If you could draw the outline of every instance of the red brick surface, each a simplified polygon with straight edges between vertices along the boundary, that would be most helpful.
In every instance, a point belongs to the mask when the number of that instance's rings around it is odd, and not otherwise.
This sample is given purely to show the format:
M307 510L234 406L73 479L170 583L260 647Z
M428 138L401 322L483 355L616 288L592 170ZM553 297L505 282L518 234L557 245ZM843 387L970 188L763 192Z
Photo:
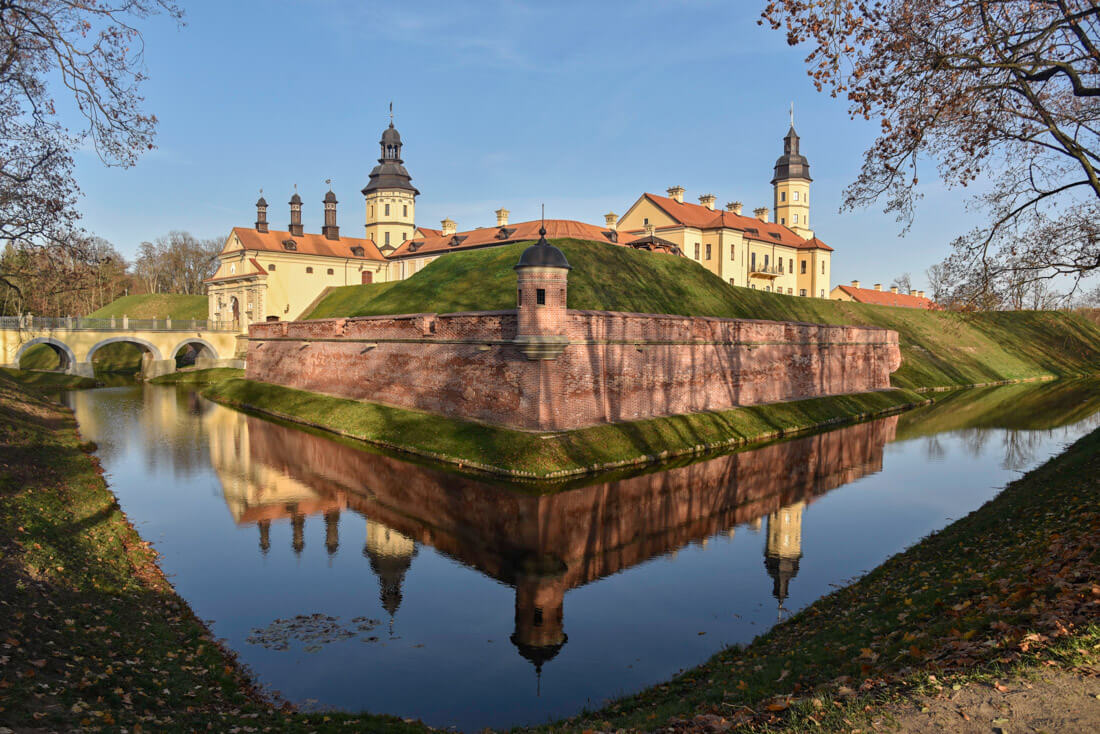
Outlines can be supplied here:
M524 429L553 430L833 394L860 392L889 387L889 375L901 365L897 332L877 328L569 310L565 314L565 333L571 342L555 360L531 361L512 343L517 331L516 311L435 315L428 314L252 324L247 364L247 377L306 390L377 402Z

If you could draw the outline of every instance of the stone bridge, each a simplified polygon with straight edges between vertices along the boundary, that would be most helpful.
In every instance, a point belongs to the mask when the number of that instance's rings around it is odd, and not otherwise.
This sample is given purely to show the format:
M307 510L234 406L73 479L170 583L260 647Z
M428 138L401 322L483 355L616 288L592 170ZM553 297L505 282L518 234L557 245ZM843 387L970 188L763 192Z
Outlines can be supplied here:
M108 344L124 342L134 344L143 351L142 373L147 379L176 371L176 357L184 348L195 354L196 367L244 367L243 358L238 357L237 341L241 331L231 322L211 322L204 320L140 319L119 318L97 319L66 317L61 319L25 316L0 317L0 366L18 367L25 352L36 345L45 344L58 355L62 372L89 377L94 377L93 358L99 349Z

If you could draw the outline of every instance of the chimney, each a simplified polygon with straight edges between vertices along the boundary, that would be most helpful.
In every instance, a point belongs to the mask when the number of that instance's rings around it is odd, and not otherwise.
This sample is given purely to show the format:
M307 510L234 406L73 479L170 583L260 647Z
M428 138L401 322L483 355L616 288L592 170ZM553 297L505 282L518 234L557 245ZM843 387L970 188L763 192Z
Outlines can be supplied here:
M290 218L289 231L292 236L303 236L304 231L302 223L301 214L302 201L300 195L295 191L289 203L290 207Z
M337 225L336 214L336 210L337 200L334 193L330 189L326 194L323 201L324 213L324 225L322 228L322 233L325 238L331 240L339 240L339 229Z
M647 236L652 237L654 236L655 229L654 225L650 223L645 225L645 231Z
M860 281L858 280L852 280L850 285L854 288L860 288Z
M442 235L446 236L455 234L457 230L456 223L449 218L441 220Z
M667 189L668 196L679 203L683 203L683 197L685 190L682 186L674 186Z
M708 194L701 195L698 199L701 205L708 209L713 211L715 207L716 196L708 193Z
M881 291L882 287L880 283L876 283L875 285L874 283L873 289L876 291Z
M257 212L257 218L255 228L260 233L268 233L267 211L268 205L266 201L261 195L256 204Z
M761 207L754 209L755 218L757 218L762 222L768 223L769 219L769 209L766 207Z
M501 208L495 211L497 219L497 227L503 227L507 225L510 212L506 208Z
M890 292L894 294L898 294L899 290L898 286L891 286L890 288Z
M728 202L726 205L726 210L736 215L741 215L743 206L741 201L735 201L733 202Z
M917 297L922 298L926 297L925 296L925 292L922 290L917 290L916 293Z
M618 215L612 212L610 212L605 215L605 222L609 230L616 231L617 229Z

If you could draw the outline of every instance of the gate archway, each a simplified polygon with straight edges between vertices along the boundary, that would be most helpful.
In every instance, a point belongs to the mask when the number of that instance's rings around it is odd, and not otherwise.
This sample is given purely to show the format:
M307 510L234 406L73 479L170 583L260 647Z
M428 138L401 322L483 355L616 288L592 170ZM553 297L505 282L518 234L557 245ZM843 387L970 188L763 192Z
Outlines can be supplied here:
M66 372L70 372L76 362L75 356L70 347L59 340L49 337L38 337L25 342L17 352L15 360L16 366L20 365L23 357L28 350L39 345L46 345L52 349L58 356L59 362L58 370Z

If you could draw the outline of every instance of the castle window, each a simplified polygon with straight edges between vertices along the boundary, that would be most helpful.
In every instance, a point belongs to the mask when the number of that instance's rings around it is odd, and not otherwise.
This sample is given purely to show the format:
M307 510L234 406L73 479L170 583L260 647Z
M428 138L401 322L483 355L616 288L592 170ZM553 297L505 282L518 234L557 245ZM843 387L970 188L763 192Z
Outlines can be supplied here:
M793 200L795 201L799 201L799 193L797 190L793 192Z
M536 305L546 305L546 294L545 289L536 289Z
M750 271L756 271L756 254L754 251L750 256Z
M802 297L804 297L808 294L807 293L806 289L800 289L799 295Z
M330 268L328 269L327 270L327 275L334 275L334 269Z
M764 258L764 269L766 272L769 266L769 255L765 253Z
M644 226L648 226L649 224L649 220L648 218L644 218L643 220L643 224Z
M709 261L712 257L712 245L709 243L707 243L705 248L706 258Z
M700 243L695 243L694 248L694 259L700 260L700 252L701 248Z
M390 206L389 204L385 204L384 209L384 215L389 217L390 213Z
M789 270L793 275L794 271L794 267L793 258L789 260Z
M296 241L292 239L287 239L281 242L285 250L290 251L297 251L297 246Z
M390 232L385 232L384 239L384 244L388 246L390 245ZM388 204L387 207L388 209Z
M372 204L369 208L369 216L372 217L374 216L373 206Z
M780 201L785 202L786 200L786 192L781 192L780 195Z
M807 261L802 259L800 267L802 269L800 270L801 274L806 274L807 272Z
M821 266L821 274L824 275L825 273L825 263L826 262L822 261Z
M781 225L785 225L785 218L781 218L780 221Z
M402 233L402 242L405 242L407 238L407 234L406 233Z
M793 295L793 288L788 288L787 290L787 294L789 295Z
M735 245L731 243L730 248L730 258L731 260L735 260Z
M517 289L517 307L522 305L522 289Z
M825 297L825 293L823 288L820 293L820 297L823 298Z
M270 271L274 271L277 269L276 268L275 264L269 264L268 266L268 270Z
M730 285L734 285L735 284L734 280L735 279L731 277L729 280Z
M798 224L799 221L797 212L793 216L793 222L794 224Z
M408 209L407 205L403 205L403 216L406 217L408 216Z
M308 274L312 274L313 272L313 268L311 267L307 267L306 269L306 273Z
M782 258L778 258L778 264L779 272L781 275L784 271L783 266L783 262Z
M756 284L754 283L749 286L753 289L756 289Z

